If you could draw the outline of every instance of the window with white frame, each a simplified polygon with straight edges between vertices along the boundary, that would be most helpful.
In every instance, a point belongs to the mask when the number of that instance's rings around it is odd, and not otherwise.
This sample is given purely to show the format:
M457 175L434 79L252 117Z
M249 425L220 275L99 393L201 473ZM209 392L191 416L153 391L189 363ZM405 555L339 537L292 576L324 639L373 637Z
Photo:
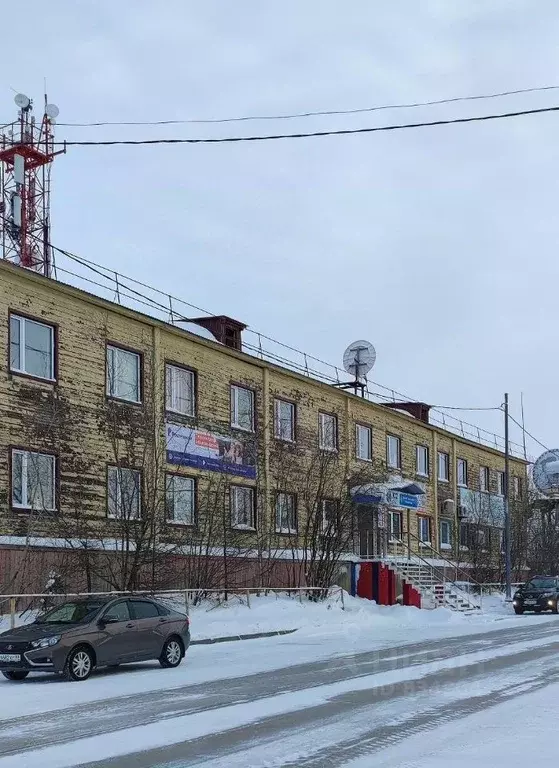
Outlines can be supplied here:
M401 468L401 442L400 438L393 435L387 435L387 467L399 469Z
M429 450L427 446L418 444L416 447L416 473L422 476L429 477Z
M12 506L17 508L47 511L54 511L56 507L56 458L52 455L13 449L11 455L12 469Z
M356 424L356 457L361 460L371 462L372 460L372 431L371 427L359 424Z
M128 520L135 520L140 518L141 491L141 474L139 470L124 467L108 466L108 517L115 519Z
M444 452L438 451L438 481L449 482L449 454Z
M451 548L452 544L452 525L451 521L442 519L439 523L439 528L440 544L441 548Z
M513 489L514 499L517 500L522 498L522 479L518 476L513 476Z
M195 416L195 374L192 370L171 364L166 364L166 410L187 416Z
M9 335L10 347L10 371L18 373L22 373L39 378L53 381L55 377L54 362L55 351L54 346L55 335L53 326L13 314L10 317L10 331Z
M296 500L294 494L283 492L278 492L276 496L276 532L288 534L292 534L297 532L296 506Z
M250 389L237 385L231 385L231 426L246 431L254 431L254 392Z
M166 479L166 518L168 522L176 524L192 526L195 524L195 480L192 478L171 474L167 474Z
M106 389L108 397L139 403L141 399L141 359L139 354L113 345L107 345L107 375Z
M275 437L279 440L290 442L295 442L295 407L294 403L280 399L275 399Z
M457 482L459 486L466 487L468 486L468 464L466 460L458 457L457 462Z
M418 517L418 537L420 542L425 543L431 543L431 522L430 518L426 517Z
M230 498L231 526L236 529L255 530L255 500L254 489L250 487L236 486L230 487Z
M339 504L337 500L329 499L322 499L320 503L320 509L322 521L322 530L326 533L334 533L338 530Z
M501 471L497 471L496 475L497 479L497 491L498 495L504 496L505 492L505 473Z
M488 467L484 466L480 466L479 475L479 483L480 491L485 492L489 492L490 480L490 471Z
M389 536L391 541L400 540L402 536L402 519L403 521L402 513L398 512L390 511L389 514Z
M335 415L321 412L319 414L319 446L321 450L334 452L337 451L337 418Z

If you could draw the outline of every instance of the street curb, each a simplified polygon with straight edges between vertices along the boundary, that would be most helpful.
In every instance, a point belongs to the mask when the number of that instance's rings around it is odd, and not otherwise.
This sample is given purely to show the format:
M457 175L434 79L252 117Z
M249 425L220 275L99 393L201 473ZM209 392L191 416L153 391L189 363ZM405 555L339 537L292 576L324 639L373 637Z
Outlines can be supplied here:
M280 630L276 631L237 635L214 638L209 638L190 641L190 645L204 645L229 642L244 640L256 639L269 637L286 635L291 634L297 631L297 629L292 629L288 630Z

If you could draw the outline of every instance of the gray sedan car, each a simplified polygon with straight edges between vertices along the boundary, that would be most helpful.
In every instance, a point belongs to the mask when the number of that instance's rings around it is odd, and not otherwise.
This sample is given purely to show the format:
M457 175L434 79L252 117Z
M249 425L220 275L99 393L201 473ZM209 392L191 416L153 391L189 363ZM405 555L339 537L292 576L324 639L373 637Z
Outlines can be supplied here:
M96 667L115 667L125 663L157 659L162 667L171 668L180 664L190 643L189 619L187 615L178 612L152 599L131 596L124 598L102 598L94 597L65 603L40 616L35 622L0 634L0 671L9 680L24 680L30 672L61 672L68 681L85 681Z

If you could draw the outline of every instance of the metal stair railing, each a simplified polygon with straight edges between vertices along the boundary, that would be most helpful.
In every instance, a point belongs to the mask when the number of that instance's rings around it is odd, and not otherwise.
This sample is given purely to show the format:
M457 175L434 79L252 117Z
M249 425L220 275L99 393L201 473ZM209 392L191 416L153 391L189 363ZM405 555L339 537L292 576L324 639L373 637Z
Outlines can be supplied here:
M482 604L482 586L463 570L443 556L432 546L422 541L409 531L406 535L408 542L398 538L392 542L396 547L400 547L403 554L402 559L412 563L418 570L417 579L412 579L418 582L418 587L424 577L435 580L427 587L424 582L423 588L427 590L436 602L440 602L434 586L442 586L442 604L452 604L448 599L447 589L455 600L460 600L474 610L481 610ZM479 600L469 593L464 591L454 580L447 578L445 570L435 566L417 551L411 549L411 541L416 542L418 549L422 547L428 549L444 562L455 572L456 576L463 574L467 577L463 580L480 590Z

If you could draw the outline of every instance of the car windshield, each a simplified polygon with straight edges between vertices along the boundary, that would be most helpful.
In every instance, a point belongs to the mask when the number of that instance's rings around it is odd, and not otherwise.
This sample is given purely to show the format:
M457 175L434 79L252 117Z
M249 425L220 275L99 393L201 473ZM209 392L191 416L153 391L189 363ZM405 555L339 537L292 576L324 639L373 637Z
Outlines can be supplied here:
M535 578L526 583L524 589L528 590L532 589L537 590L545 589L554 590L556 587L556 579L550 578Z
M89 620L104 604L103 602L85 601L80 602L68 602L49 611L45 614L37 619L35 623L42 624L78 624Z

